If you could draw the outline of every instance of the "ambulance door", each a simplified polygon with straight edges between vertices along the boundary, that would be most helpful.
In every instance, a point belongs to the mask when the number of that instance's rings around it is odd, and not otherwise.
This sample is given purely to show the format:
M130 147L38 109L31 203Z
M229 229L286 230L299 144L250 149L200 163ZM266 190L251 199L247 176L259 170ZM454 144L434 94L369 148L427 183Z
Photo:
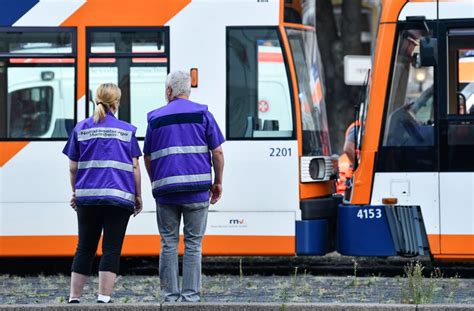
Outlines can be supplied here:
M446 66L446 75L440 79L447 79L447 93L440 96L446 97L445 105L440 105L440 175L441 251L442 255L459 256L474 256L474 23L458 22L445 25L446 41L447 48L440 49L440 66Z

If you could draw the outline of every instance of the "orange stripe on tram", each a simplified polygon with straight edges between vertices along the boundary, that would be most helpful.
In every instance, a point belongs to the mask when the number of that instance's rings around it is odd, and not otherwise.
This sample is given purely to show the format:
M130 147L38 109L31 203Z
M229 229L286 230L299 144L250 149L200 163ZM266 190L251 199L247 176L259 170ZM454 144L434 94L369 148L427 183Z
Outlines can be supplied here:
M66 27L77 27L77 56L78 61L77 68L77 98L78 100L84 96L86 92L85 78L86 76L86 46L85 31L86 27L101 26L105 26L110 27L119 23L121 27L132 26L160 26L164 25L174 16L187 6L192 0L157 0L153 1L145 0L136 0L132 1L126 0L89 0L60 25Z
M295 236L233 236L205 235L203 242L203 255L210 255L295 255ZM0 236L0 252L3 257L13 257L22 256L26 257L67 256L73 256L77 243L77 236ZM127 235L123 245L122 256L155 256L159 254L160 250L160 238L158 234L156 235ZM179 254L183 254L183 236L180 235ZM99 242L98 254L101 255L101 245Z
M0 167L4 166L9 160L10 160L28 144L29 143L25 141L23 142L0 142Z

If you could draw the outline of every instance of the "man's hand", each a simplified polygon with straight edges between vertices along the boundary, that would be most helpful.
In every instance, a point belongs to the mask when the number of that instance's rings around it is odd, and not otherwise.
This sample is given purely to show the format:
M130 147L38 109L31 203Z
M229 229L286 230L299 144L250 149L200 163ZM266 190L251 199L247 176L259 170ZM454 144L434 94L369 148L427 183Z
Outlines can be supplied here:
M70 202L70 206L76 211L77 211L77 207L75 194L73 194L71 199Z
M211 198L210 203L213 204L217 203L221 197L222 195L222 184L220 184L214 183L211 188Z
M142 198L140 196L136 196L135 198L135 202L134 215L133 215L134 217L140 213L142 211L143 207L142 202Z

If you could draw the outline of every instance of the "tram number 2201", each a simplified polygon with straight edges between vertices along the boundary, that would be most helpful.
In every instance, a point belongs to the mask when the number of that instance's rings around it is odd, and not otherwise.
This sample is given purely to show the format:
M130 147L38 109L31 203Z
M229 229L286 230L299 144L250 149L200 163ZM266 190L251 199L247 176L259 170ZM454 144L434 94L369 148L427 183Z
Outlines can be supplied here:
M377 219L382 217L382 213L381 209L378 208L374 209L368 208L370 209L359 209L359 211L357 213L357 217L361 219Z
M270 148L270 157L291 157L292 153L292 149L290 148Z

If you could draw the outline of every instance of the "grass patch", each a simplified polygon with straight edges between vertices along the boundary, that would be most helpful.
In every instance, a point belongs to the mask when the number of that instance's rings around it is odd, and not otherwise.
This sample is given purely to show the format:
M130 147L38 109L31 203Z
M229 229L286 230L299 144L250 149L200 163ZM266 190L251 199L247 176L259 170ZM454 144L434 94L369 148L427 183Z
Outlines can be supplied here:
M411 304L427 304L433 302L433 298L438 289L436 283L443 278L441 271L437 268L433 271L428 279L423 275L424 268L420 261L412 261L405 267L406 285L402 290L402 303Z

